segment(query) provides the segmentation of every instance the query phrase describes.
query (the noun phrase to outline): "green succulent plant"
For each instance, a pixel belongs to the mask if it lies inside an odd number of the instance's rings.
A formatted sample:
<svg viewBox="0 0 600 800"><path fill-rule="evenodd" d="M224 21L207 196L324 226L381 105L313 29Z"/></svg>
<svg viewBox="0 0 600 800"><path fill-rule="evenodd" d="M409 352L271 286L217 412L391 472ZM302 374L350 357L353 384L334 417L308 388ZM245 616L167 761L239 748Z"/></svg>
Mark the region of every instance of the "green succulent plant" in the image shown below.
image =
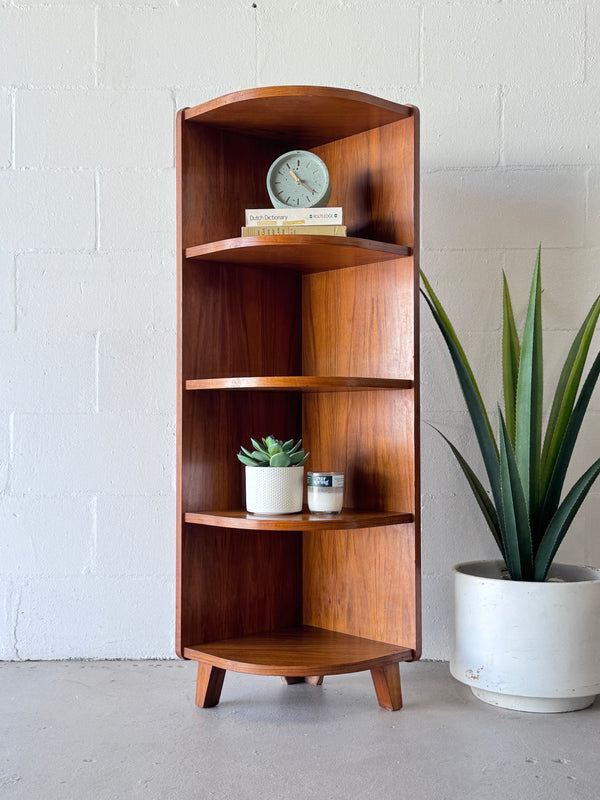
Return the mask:
<svg viewBox="0 0 600 800"><path fill-rule="evenodd" d="M600 458L596 460L561 499L566 474L581 425L600 372L600 353L597 354L577 397L585 363L600 311L600 295L594 302L571 346L557 384L544 437L542 433L543 399L542 395L543 375L540 247L536 259L522 340L518 338L506 276L503 281L503 366L504 414L498 405L499 433L497 443L473 373L448 316L423 273L424 295L449 350L470 415L489 481L491 497L457 448L442 434L457 459L504 559L512 580L544 581L553 559L572 521L600 471Z"/></svg>
<svg viewBox="0 0 600 800"><path fill-rule="evenodd" d="M284 442L271 435L262 439L262 444L251 437L251 442L254 450L250 451L243 447L236 457L245 465L253 467L285 467L300 466L304 464L310 453L305 454L301 446L302 442L301 438L295 445L293 439Z"/></svg>

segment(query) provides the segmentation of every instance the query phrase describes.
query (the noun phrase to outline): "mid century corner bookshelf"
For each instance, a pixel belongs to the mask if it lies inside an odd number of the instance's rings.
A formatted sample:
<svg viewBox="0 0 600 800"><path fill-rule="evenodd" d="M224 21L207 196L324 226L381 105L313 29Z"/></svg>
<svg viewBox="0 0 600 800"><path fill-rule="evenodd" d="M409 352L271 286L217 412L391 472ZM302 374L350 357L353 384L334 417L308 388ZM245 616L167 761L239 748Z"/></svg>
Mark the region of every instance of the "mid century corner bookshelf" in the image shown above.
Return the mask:
<svg viewBox="0 0 600 800"><path fill-rule="evenodd" d="M354 91L322 87L286 86L244 90L179 112L177 126L178 233L178 491L177 650L180 657L198 661L197 704L203 707L217 705L226 670L282 677L286 683L320 683L322 676L371 670L379 705L393 710L401 707L399 662L420 658L419 400L418 329L418 110ZM243 469L235 454L251 435L270 435L301 439L311 455L306 468L345 471L345 508L340 516L323 517L301 514L262 519L243 510ZM265 178L270 164L280 153L299 148L315 151L328 165L332 187L330 206L342 206L349 236L274 235L239 238L245 208L269 207Z"/></svg>

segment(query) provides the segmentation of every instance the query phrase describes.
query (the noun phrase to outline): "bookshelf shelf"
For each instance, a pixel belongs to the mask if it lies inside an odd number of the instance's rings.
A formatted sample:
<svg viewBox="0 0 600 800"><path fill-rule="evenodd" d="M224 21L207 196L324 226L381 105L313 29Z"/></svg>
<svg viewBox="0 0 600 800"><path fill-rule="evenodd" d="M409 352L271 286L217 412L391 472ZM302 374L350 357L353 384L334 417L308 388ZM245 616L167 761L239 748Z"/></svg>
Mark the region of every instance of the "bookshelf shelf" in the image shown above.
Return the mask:
<svg viewBox="0 0 600 800"><path fill-rule="evenodd" d="M412 660L414 654L410 649L387 644L360 637L308 626L271 631L230 640L219 641L186 648L184 652L187 658L198 660L218 668L253 674L288 676L326 675L341 674L391 665L399 661Z"/></svg>
<svg viewBox="0 0 600 800"><path fill-rule="evenodd" d="M267 268L290 269L302 272L318 272L394 260L412 255L408 247L352 237L339 237L316 235L266 236L239 237L186 248L185 254L188 259L229 264L256 266Z"/></svg>
<svg viewBox="0 0 600 800"><path fill-rule="evenodd" d="M324 87L286 86L244 90L179 112L177 123L178 285L177 654L198 662L196 702L200 707L216 706L227 669L319 683L323 675L370 669L379 705L393 710L401 707L399 662L420 657L419 342L418 110L354 91ZM244 512L244 471L235 456L243 442L272 434L282 439L301 438L310 456L306 469L345 472L345 508L339 516L308 514L261 517ZM348 237L303 234L239 237L245 209L269 206L265 175L276 157L294 148L310 149L327 164L331 181L330 207L341 207Z"/></svg>
<svg viewBox="0 0 600 800"><path fill-rule="evenodd" d="M414 385L413 380L407 379L307 376L262 376L258 377L240 377L188 380L184 383L186 390L275 391L324 392L374 391L407 390L412 389Z"/></svg>
<svg viewBox="0 0 600 800"><path fill-rule="evenodd" d="M188 523L243 530L277 531L332 530L364 529L390 525L396 525L414 522L413 513L393 512L372 512L343 509L339 515L315 515L305 511L300 514L274 515L270 516L250 514L244 510L191 512L185 513L185 522Z"/></svg>

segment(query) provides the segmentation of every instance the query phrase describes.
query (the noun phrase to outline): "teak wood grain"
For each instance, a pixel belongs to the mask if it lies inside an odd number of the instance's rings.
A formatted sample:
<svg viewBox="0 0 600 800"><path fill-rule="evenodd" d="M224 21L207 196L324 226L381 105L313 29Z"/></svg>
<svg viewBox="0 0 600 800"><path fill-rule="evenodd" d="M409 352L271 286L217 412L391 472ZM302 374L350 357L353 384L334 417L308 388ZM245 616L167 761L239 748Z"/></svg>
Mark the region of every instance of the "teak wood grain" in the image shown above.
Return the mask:
<svg viewBox="0 0 600 800"><path fill-rule="evenodd" d="M401 378L366 378L331 376L303 376L264 376L248 377L214 378L194 380L186 380L185 385L185 390L239 390L272 391L333 392L368 391L399 389L413 389L414 381Z"/></svg>
<svg viewBox="0 0 600 800"><path fill-rule="evenodd" d="M185 521L189 523L243 530L282 531L336 530L359 529L394 525L413 522L413 513L388 511L383 512L369 511L356 511L352 509L344 509L338 514L313 514L309 512L271 516L249 513L243 510L196 512L186 512Z"/></svg>
<svg viewBox="0 0 600 800"><path fill-rule="evenodd" d="M179 112L177 125L178 269L177 584L177 653L199 661L197 703L204 706L217 704L225 669L317 681L322 675L370 669L380 705L393 709L401 706L398 662L420 657L419 378L418 317L419 197L418 110L353 91L323 87L269 87L240 92ZM234 455L251 437L302 438L311 454L307 469L345 471L345 510L337 522L308 515L269 520L239 511L244 505L244 471ZM333 183L330 204L342 206L349 237L239 237L245 209L269 206L265 180L269 164L282 152L299 147L311 149L325 160Z"/></svg>
<svg viewBox="0 0 600 800"><path fill-rule="evenodd" d="M411 108L355 91L316 86L276 86L236 92L192 108L185 109L185 121L198 122L219 128L240 131L261 138L287 139L306 149L317 144L343 138L411 116L413 112Z"/></svg>
<svg viewBox="0 0 600 800"><path fill-rule="evenodd" d="M292 677L320 676L369 670L412 659L413 653L409 649L328 630L307 626L274 630L238 639L206 643L185 649L185 656L222 669L245 673Z"/></svg>
<svg viewBox="0 0 600 800"><path fill-rule="evenodd" d="M191 260L253 266L266 269L276 267L306 273L344 269L348 267L379 262L409 256L412 251L406 246L351 237L338 237L314 235L271 235L251 237L239 237L186 248L185 257Z"/></svg>

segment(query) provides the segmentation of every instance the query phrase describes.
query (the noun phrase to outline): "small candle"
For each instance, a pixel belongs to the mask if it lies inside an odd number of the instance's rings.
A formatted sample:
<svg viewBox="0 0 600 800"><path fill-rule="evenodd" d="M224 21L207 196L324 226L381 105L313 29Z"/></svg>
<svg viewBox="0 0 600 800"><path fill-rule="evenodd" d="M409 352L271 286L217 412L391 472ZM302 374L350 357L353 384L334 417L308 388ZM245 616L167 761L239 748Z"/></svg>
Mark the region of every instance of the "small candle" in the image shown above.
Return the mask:
<svg viewBox="0 0 600 800"><path fill-rule="evenodd" d="M343 502L344 472L308 472L307 483L307 492L308 506L310 511L317 514L321 513L330 514L341 513Z"/></svg>

